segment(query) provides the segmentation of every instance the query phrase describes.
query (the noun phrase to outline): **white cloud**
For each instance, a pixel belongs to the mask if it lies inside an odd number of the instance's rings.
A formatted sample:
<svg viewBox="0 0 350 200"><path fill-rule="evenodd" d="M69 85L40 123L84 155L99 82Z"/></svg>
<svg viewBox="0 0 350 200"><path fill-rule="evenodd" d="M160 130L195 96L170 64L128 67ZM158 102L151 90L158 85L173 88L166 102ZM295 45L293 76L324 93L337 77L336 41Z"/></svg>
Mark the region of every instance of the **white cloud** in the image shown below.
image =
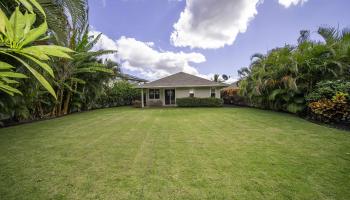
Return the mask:
<svg viewBox="0 0 350 200"><path fill-rule="evenodd" d="M278 0L279 4L280 4L287 8L291 6L291 5L295 5L302 4L308 1L309 0Z"/></svg>
<svg viewBox="0 0 350 200"><path fill-rule="evenodd" d="M118 50L117 55L108 55L103 58L108 58L121 63L124 69L142 74L146 78L152 80L166 76L181 71L195 75L201 75L196 68L191 65L193 63L201 63L206 61L206 58L202 54L194 52L188 53L183 52L159 51L154 48L154 42L145 42L139 41L134 38L130 38L123 36L117 40L114 41L105 35L102 35L100 41L95 45L94 50L103 49ZM90 34L97 36L99 33L95 31L91 31Z"/></svg>
<svg viewBox="0 0 350 200"><path fill-rule="evenodd" d="M180 18L174 25L174 29L170 39L173 45L180 47L202 48L206 49L211 48L220 48L226 45L232 45L239 33L244 33L247 29L249 22L257 13L257 7L261 0L222 0L218 1L208 0L187 0L185 10L180 14Z"/></svg>
<svg viewBox="0 0 350 200"><path fill-rule="evenodd" d="M228 84L231 84L239 80L238 79L237 77L229 77L229 79L225 81L224 82Z"/></svg>
<svg viewBox="0 0 350 200"><path fill-rule="evenodd" d="M118 46L116 44L114 40L113 40L107 36L103 34L101 34L101 38L100 39L97 43L93 48L92 50L94 51L102 49L107 50L118 50ZM103 59L108 59L116 61L118 60L117 55L118 54L107 54L109 55L104 55L100 57ZM99 35L101 33L97 31L90 31L89 34L95 37Z"/></svg>

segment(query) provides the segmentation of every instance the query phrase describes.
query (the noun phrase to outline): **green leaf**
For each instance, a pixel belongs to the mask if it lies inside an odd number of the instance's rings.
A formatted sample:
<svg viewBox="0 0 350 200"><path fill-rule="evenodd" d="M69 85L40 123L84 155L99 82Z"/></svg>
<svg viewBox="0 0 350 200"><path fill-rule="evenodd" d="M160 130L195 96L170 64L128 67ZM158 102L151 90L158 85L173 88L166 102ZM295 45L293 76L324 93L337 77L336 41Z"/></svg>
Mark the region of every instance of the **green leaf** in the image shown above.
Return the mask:
<svg viewBox="0 0 350 200"><path fill-rule="evenodd" d="M46 19L46 15L45 12L39 3L35 0L29 0L43 15Z"/></svg>
<svg viewBox="0 0 350 200"><path fill-rule="evenodd" d="M35 58L29 55L25 54L20 54L26 57L31 60L37 64L50 74L51 77L54 77L54 74L52 68L47 64L38 60Z"/></svg>
<svg viewBox="0 0 350 200"><path fill-rule="evenodd" d="M1 19L0 25L1 26L0 28L2 28L1 32L8 38L11 43L13 40L13 30L11 25L7 17L0 8L0 19ZM3 25L1 25L1 24L5 24Z"/></svg>
<svg viewBox="0 0 350 200"><path fill-rule="evenodd" d="M19 78L27 78L27 76L21 73L11 72L1 72L0 70L0 77L4 77Z"/></svg>
<svg viewBox="0 0 350 200"><path fill-rule="evenodd" d="M26 67L37 79L50 94L56 99L57 99L57 97L55 93L55 92L52 87L44 77L34 69L29 66L28 64Z"/></svg>
<svg viewBox="0 0 350 200"><path fill-rule="evenodd" d="M0 78L5 82L9 84L16 84L20 82L4 77Z"/></svg>
<svg viewBox="0 0 350 200"><path fill-rule="evenodd" d="M81 79L77 78L72 77L74 78L70 78L70 80L71 80L78 83L83 84L84 84L87 82Z"/></svg>
<svg viewBox="0 0 350 200"><path fill-rule="evenodd" d="M288 103L287 110L292 113L297 113L302 111L305 107L305 105L293 103L289 104Z"/></svg>
<svg viewBox="0 0 350 200"><path fill-rule="evenodd" d="M5 19L7 18L5 14L2 12L1 7L0 10L0 31L1 33L5 33L5 29L6 25Z"/></svg>
<svg viewBox="0 0 350 200"><path fill-rule="evenodd" d="M21 42L20 47L22 47L26 45L35 41L35 40L41 36L46 33L47 29L48 29L47 24L48 23L44 22L37 28L35 28L29 31L26 36L23 42Z"/></svg>
<svg viewBox="0 0 350 200"><path fill-rule="evenodd" d="M23 36L24 30L25 24L26 26L26 21L22 13L20 12L19 7L16 7L16 8L12 15L10 19L10 22L13 28L13 32L14 42L18 43L18 42Z"/></svg>
<svg viewBox="0 0 350 200"><path fill-rule="evenodd" d="M112 75L113 71L113 70L107 68L97 67L92 67L89 69L99 72L111 73Z"/></svg>
<svg viewBox="0 0 350 200"><path fill-rule="evenodd" d="M295 103L300 104L306 103L305 102L305 101L304 97L296 97L293 99Z"/></svg>
<svg viewBox="0 0 350 200"><path fill-rule="evenodd" d="M36 15L34 14L29 14L26 12L24 16L25 22L25 26L23 32L24 36L30 32L28 31L30 31L33 24L35 23L36 19Z"/></svg>
<svg viewBox="0 0 350 200"><path fill-rule="evenodd" d="M33 8L31 4L26 0L18 0L29 12L33 13Z"/></svg>
<svg viewBox="0 0 350 200"><path fill-rule="evenodd" d="M76 69L74 73L76 74L83 73L92 73L101 72L108 73L112 74L113 72L113 70L105 68L99 67L89 67L85 68L82 68Z"/></svg>
<svg viewBox="0 0 350 200"><path fill-rule="evenodd" d="M15 68L13 66L7 63L0 61L0 70L9 69Z"/></svg>
<svg viewBox="0 0 350 200"><path fill-rule="evenodd" d="M63 84L69 91L74 92L75 90L70 86L66 83L63 83Z"/></svg>
<svg viewBox="0 0 350 200"><path fill-rule="evenodd" d="M276 98L276 96L280 95L285 93L285 90L283 89L276 89L272 91L268 98L270 99L268 100L274 101Z"/></svg>
<svg viewBox="0 0 350 200"><path fill-rule="evenodd" d="M8 53L3 53L5 54L11 57L12 57L17 60L27 68L35 77L49 93L57 100L57 96L56 96L55 92L52 87L44 77L34 69L28 65L28 64L18 57Z"/></svg>
<svg viewBox="0 0 350 200"><path fill-rule="evenodd" d="M51 59L44 53L46 52L43 52L37 49L30 47L25 48L21 49L21 53L22 52L26 54L28 54L37 58L41 60L47 60Z"/></svg>
<svg viewBox="0 0 350 200"><path fill-rule="evenodd" d="M49 55L57 57L66 58L70 59L71 57L66 53L64 52L73 52L71 49L64 47L53 45L36 45L38 46L34 46L26 48L25 47L26 51L39 52L40 52L43 54Z"/></svg>
<svg viewBox="0 0 350 200"><path fill-rule="evenodd" d="M13 93L21 94L22 96L22 94L19 90L8 85L4 84L0 82L0 90L1 90L7 93L12 96L15 94Z"/></svg>

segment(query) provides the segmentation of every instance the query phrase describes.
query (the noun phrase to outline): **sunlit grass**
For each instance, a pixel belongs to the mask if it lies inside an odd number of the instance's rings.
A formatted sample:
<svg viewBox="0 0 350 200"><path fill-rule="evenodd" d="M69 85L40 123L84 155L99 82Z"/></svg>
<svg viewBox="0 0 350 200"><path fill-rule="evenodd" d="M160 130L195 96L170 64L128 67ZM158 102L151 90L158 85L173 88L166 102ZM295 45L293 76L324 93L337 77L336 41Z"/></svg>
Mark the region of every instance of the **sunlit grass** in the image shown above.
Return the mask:
<svg viewBox="0 0 350 200"><path fill-rule="evenodd" d="M350 133L314 124L288 114L245 108L148 109L117 108L93 111L35 123L0 129L0 199L178 199L350 199Z"/></svg>

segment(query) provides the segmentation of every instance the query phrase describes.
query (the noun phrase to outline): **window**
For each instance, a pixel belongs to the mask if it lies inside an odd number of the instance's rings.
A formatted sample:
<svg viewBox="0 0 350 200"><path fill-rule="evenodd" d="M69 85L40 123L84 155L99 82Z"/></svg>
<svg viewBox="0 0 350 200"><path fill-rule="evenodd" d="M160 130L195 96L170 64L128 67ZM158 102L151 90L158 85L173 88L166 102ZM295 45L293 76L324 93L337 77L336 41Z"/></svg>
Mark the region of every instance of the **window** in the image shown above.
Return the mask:
<svg viewBox="0 0 350 200"><path fill-rule="evenodd" d="M214 98L216 97L216 93L215 88L211 88L211 97Z"/></svg>
<svg viewBox="0 0 350 200"><path fill-rule="evenodd" d="M160 99L160 90L158 89L149 89L149 99Z"/></svg>
<svg viewBox="0 0 350 200"><path fill-rule="evenodd" d="M189 92L189 97L194 97L194 89L190 89Z"/></svg>

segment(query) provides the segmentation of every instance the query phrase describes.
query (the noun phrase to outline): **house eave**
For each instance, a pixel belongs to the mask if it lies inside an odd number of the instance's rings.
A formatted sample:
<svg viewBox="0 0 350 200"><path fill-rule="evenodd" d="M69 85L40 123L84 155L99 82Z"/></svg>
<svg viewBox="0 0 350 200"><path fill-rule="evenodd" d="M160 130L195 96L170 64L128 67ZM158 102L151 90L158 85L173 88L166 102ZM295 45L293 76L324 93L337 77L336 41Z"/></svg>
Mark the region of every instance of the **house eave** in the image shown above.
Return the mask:
<svg viewBox="0 0 350 200"><path fill-rule="evenodd" d="M140 85L135 87L140 89L144 88L190 88L207 87L226 87L230 85L224 84L218 84L216 85L170 85L158 86L154 86Z"/></svg>

